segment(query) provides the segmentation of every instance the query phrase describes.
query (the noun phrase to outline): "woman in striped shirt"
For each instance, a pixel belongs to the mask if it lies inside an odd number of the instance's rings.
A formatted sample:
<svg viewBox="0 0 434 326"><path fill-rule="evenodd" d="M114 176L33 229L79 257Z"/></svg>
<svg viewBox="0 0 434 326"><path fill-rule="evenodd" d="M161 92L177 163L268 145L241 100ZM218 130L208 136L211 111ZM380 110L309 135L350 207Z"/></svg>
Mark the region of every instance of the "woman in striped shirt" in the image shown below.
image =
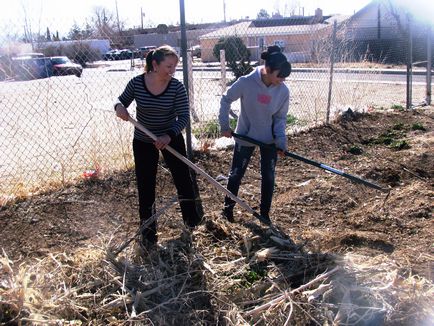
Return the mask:
<svg viewBox="0 0 434 326"><path fill-rule="evenodd" d="M146 72L131 79L115 105L116 115L127 122L129 114L126 109L135 99L137 108L137 121L157 136L156 142L136 128L134 132L133 146L139 201L140 226L155 213L155 192L157 168L160 150L171 173L177 190L183 219L185 224L190 228L197 226L201 221L201 216L197 213L193 185L188 166L165 149L169 145L184 156L186 155L185 143L181 132L186 126L189 120L189 105L186 91L182 83L173 77L179 59L174 49L169 46L162 46L146 55ZM157 243L157 228L156 223L152 223L148 228L142 228L142 244L149 248Z"/></svg>

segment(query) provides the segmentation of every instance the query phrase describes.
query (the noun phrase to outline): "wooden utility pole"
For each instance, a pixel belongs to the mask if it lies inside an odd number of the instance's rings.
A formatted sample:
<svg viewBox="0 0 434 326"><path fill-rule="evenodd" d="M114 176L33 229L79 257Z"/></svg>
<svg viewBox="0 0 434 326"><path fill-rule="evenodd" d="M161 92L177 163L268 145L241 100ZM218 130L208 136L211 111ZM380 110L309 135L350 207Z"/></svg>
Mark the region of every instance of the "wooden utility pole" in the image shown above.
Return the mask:
<svg viewBox="0 0 434 326"><path fill-rule="evenodd" d="M120 23L119 16L118 7L117 0L115 0L116 11L117 21L118 32L120 33L121 32Z"/></svg>
<svg viewBox="0 0 434 326"><path fill-rule="evenodd" d="M426 98L425 100L427 105L431 105L431 100L432 92L431 87L432 89L432 72L431 74L432 66L432 31L431 27L429 27L427 33L427 65L426 86Z"/></svg>

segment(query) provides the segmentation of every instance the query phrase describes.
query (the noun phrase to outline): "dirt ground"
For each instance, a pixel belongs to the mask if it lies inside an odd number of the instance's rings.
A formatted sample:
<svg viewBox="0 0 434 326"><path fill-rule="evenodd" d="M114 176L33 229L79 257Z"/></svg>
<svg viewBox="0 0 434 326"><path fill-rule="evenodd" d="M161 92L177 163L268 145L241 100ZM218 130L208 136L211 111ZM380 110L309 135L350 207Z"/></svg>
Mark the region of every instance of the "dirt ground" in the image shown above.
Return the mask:
<svg viewBox="0 0 434 326"><path fill-rule="evenodd" d="M389 195L362 185L355 184L342 177L289 158L279 160L277 165L276 184L271 217L274 224L307 252L342 254L350 252L370 257L385 255L408 273L434 281L433 264L434 150L434 112L432 108L407 112L403 111L375 112L368 114L349 113L340 117L339 121L328 126L322 126L289 137L288 150L372 181L390 190ZM11 260L21 264L33 258L42 258L53 252L73 252L94 242L100 237L115 234L121 241L130 238L137 229L138 210L134 172L129 171L90 181L84 181L66 188L28 198L0 209L0 246ZM227 175L232 154L229 149L224 151L198 152L195 157L197 164L214 177ZM256 151L242 184L239 196L254 208L258 209L260 194L259 156ZM198 176L205 216L209 221L203 237L216 236L211 229L212 221L220 212L223 196ZM164 244L181 234L181 220L179 210L175 206L160 218L160 242ZM158 187L159 198L163 202L175 194L168 173L161 169ZM238 206L235 216L238 225L255 220Z"/></svg>

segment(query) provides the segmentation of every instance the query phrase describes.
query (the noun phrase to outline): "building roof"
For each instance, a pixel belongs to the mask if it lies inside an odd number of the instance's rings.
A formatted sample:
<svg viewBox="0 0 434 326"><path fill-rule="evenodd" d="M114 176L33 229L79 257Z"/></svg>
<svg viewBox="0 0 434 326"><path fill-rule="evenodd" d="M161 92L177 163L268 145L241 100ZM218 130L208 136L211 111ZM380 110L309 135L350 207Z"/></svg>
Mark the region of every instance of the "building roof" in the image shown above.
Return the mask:
<svg viewBox="0 0 434 326"><path fill-rule="evenodd" d="M252 21L252 26L257 27L270 27L298 25L310 25L320 23L322 23L332 16L320 16L322 17L314 16L292 16L290 17L284 17L276 19L258 19Z"/></svg>
<svg viewBox="0 0 434 326"><path fill-rule="evenodd" d="M287 18L280 19L276 19L277 22L271 25L267 25L264 21L273 21L271 20L263 20L264 23L258 24L259 20L242 22L231 26L225 27L201 36L200 39L212 39L236 35L237 36L251 37L256 36L279 35L287 35L308 34L329 27L335 20L339 23L349 18L349 16L337 15L332 16L326 16L321 23L312 23L308 20L302 20L302 22L306 22L306 24L287 24L296 21L296 17L293 21ZM264 25L262 26L256 26L258 25Z"/></svg>

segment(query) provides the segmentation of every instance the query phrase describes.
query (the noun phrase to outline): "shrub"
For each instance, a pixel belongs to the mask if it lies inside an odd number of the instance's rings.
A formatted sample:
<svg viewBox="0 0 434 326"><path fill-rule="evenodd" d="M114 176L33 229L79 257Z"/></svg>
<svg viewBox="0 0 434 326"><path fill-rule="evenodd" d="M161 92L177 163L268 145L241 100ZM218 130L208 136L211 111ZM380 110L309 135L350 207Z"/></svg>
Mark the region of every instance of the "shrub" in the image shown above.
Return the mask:
<svg viewBox="0 0 434 326"><path fill-rule="evenodd" d="M288 114L287 117L286 121L287 125L295 125L298 121L298 120L294 115L290 114Z"/></svg>
<svg viewBox="0 0 434 326"><path fill-rule="evenodd" d="M352 154L355 155L360 155L364 152L363 151L360 147L353 145L355 146L351 146L347 151Z"/></svg>
<svg viewBox="0 0 434 326"><path fill-rule="evenodd" d="M413 130L417 130L426 131L426 128L420 123L414 123L411 128Z"/></svg>
<svg viewBox="0 0 434 326"><path fill-rule="evenodd" d="M399 151L400 150L409 149L411 147L407 141L403 140L396 140L391 143L390 146L393 150Z"/></svg>
<svg viewBox="0 0 434 326"><path fill-rule="evenodd" d="M220 50L225 50L225 58L227 65L232 71L235 77L235 81L240 77L249 73L253 70L253 68L250 63L250 53L249 51L243 42L242 39L236 36L232 36L225 38L220 38L220 39L213 49L213 55L220 61Z"/></svg>
<svg viewBox="0 0 434 326"><path fill-rule="evenodd" d="M401 105L397 104L393 104L391 107L391 109L396 110L403 111L404 109L405 108Z"/></svg>

